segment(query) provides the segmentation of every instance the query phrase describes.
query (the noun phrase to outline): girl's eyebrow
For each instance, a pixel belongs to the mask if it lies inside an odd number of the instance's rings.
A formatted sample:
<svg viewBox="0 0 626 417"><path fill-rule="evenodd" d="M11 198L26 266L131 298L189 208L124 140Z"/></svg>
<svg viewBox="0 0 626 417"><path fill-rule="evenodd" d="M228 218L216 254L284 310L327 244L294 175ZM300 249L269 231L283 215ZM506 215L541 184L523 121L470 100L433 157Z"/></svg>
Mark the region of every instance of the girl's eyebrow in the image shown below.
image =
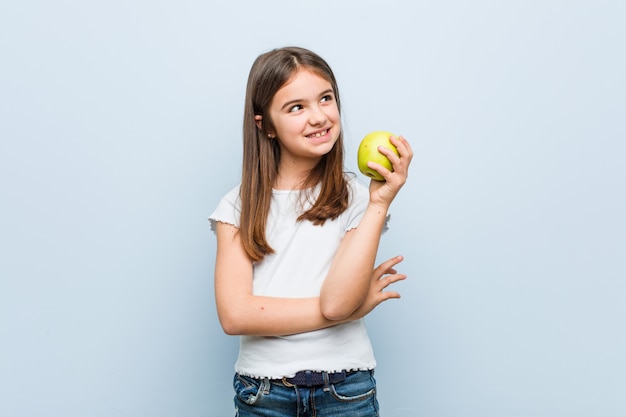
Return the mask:
<svg viewBox="0 0 626 417"><path fill-rule="evenodd" d="M283 110L288 107L292 105L297 103L307 101L303 99L295 99L287 102L282 105L281 110ZM319 94L319 98L330 93L334 93L333 89L329 87L329 89L323 91Z"/></svg>

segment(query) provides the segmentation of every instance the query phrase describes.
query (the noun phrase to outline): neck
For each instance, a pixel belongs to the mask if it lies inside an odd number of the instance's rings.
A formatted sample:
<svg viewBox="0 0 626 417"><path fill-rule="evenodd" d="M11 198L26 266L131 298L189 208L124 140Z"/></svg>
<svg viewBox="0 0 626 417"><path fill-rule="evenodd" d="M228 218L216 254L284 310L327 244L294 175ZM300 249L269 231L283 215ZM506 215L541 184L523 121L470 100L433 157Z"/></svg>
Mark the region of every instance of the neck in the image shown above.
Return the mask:
<svg viewBox="0 0 626 417"><path fill-rule="evenodd" d="M301 161L285 161L284 159L280 161L278 173L277 177L273 186L274 189L281 190L295 190L302 189L304 183L312 169L314 168L317 163L312 161L306 164Z"/></svg>
<svg viewBox="0 0 626 417"><path fill-rule="evenodd" d="M305 176L293 177L285 177L279 174L274 183L273 188L277 190L299 190L303 188L303 184L306 177Z"/></svg>

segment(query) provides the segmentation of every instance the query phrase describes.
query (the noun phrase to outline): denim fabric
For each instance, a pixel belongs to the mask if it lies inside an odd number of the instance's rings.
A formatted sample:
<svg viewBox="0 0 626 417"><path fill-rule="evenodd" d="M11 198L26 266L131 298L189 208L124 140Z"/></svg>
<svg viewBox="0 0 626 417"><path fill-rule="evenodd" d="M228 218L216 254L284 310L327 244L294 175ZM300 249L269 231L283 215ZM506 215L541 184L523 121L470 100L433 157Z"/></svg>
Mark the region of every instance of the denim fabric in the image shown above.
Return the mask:
<svg viewBox="0 0 626 417"><path fill-rule="evenodd" d="M312 387L297 387L280 380L258 379L236 374L233 383L235 394L234 401L236 410L235 417L379 417L374 371L360 371L348 375L344 381L338 383Z"/></svg>

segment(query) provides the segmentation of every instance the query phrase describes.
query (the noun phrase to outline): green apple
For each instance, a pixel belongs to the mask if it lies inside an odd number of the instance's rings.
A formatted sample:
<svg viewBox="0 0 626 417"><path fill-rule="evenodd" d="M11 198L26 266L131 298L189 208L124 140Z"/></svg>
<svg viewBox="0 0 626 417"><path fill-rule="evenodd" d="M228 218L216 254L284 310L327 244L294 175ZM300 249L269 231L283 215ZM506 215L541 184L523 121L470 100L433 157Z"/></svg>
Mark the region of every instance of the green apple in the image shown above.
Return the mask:
<svg viewBox="0 0 626 417"><path fill-rule="evenodd" d="M378 147L381 146L385 147L399 154L395 146L390 142L389 137L394 135L392 133L385 131L376 131L368 134L363 138L358 149L358 167L361 172L372 179L378 181L385 181L381 174L366 165L371 161L375 162L383 166L389 170L394 171L391 163L387 157L378 151Z"/></svg>

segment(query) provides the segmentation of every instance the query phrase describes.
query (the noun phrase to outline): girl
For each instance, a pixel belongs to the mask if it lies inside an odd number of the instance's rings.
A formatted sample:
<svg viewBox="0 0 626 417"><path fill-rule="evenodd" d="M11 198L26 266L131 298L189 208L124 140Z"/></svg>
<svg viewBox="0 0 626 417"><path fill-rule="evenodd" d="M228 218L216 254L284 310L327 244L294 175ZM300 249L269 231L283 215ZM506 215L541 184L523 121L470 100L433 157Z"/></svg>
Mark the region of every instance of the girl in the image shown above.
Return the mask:
<svg viewBox="0 0 626 417"><path fill-rule="evenodd" d="M403 258L395 257L374 268L380 237L386 225L388 207L406 180L413 151L403 137L390 137L400 156L382 147L378 150L391 160L393 172L371 161L369 165L384 177L385 182L371 181L369 190L344 171L339 92L333 72L321 57L303 48L286 47L260 55L251 67L246 92L243 131L243 168L241 184L226 194L209 218L218 238L215 272L215 296L220 323L227 334L241 336L234 380L236 415L240 417L255 416L356 416L379 416L373 371L376 364L363 318L383 301L400 296L396 291L382 291L390 284L406 277L393 269Z"/></svg>

